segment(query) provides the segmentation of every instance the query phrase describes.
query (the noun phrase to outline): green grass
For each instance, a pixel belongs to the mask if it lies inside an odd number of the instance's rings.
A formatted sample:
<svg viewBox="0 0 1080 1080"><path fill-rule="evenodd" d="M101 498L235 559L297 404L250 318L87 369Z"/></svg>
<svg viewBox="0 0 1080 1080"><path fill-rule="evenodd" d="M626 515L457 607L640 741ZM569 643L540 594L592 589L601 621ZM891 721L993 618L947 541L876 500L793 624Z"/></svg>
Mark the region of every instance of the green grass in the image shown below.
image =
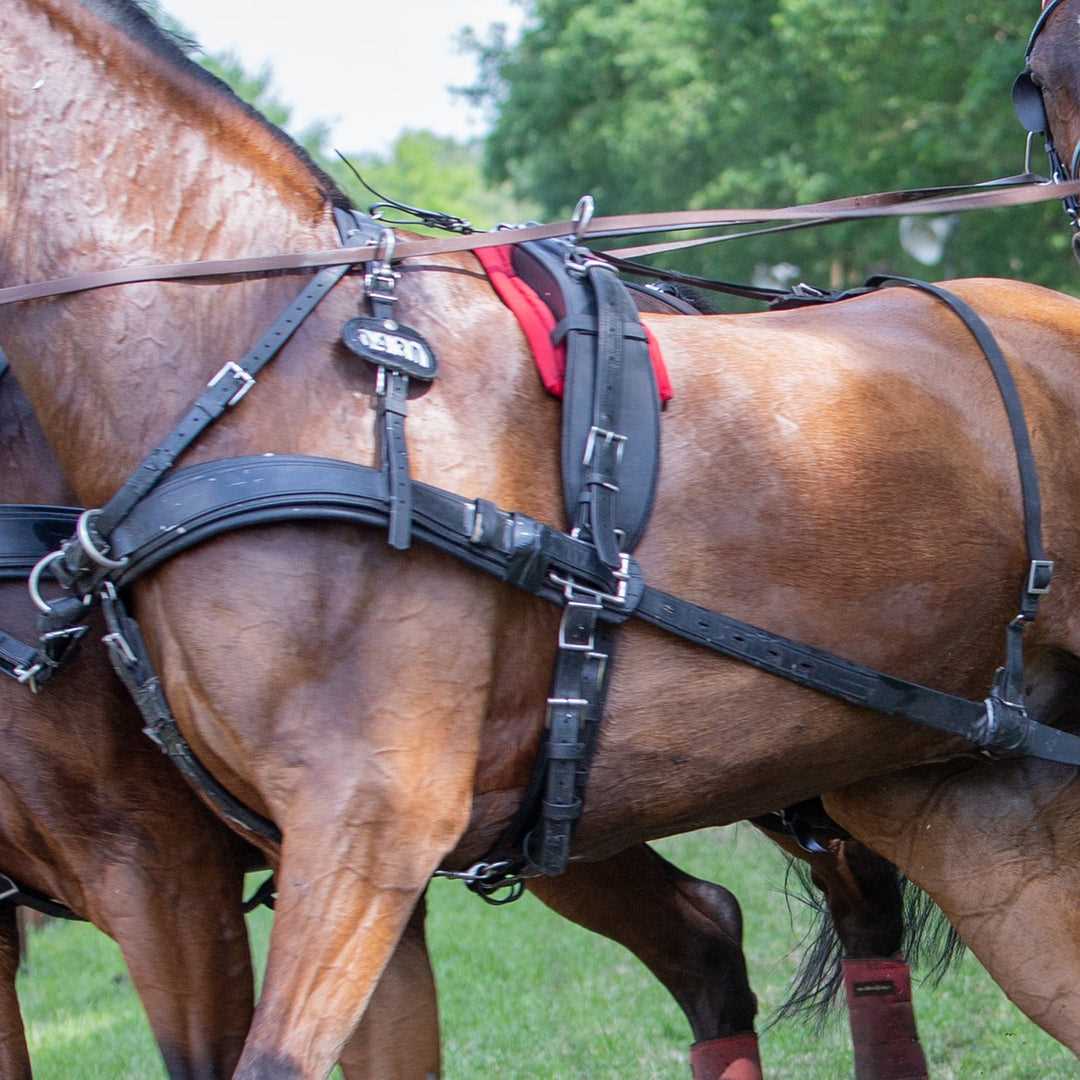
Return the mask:
<svg viewBox="0 0 1080 1080"><path fill-rule="evenodd" d="M436 881L429 897L429 937L440 990L445 1068L447 1080L493 1075L502 1078L687 1078L686 1053L691 1034L681 1012L642 966L621 948L561 920L529 897L507 908L489 908L459 886ZM145 1080L165 1075L114 943L88 926L62 923L33 937L30 970L21 977L20 990L38 1080ZM920 1032L935 1080L1056 1080L1080 1076L1074 1056L1032 1025L1007 1000L970 956L937 988L915 988ZM781 890L784 867L781 855L746 825L668 840L658 847L690 872L728 884L743 902L751 980L766 1019L781 1002L795 964L801 912L793 929ZM800 1024L788 1023L763 1031L761 1042L766 1073L769 1077L832 1080L853 1075L845 1020L841 1015L819 1036ZM270 920L265 912L251 917L256 956L261 964Z"/></svg>

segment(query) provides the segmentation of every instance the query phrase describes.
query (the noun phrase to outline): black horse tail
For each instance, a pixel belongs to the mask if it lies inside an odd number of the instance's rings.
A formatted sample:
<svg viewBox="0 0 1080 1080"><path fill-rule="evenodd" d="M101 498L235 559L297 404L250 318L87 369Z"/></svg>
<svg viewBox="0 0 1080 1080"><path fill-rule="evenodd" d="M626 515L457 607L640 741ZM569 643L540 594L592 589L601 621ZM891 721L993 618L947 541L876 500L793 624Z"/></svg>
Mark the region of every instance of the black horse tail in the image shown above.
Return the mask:
<svg viewBox="0 0 1080 1080"><path fill-rule="evenodd" d="M819 1032L838 999L843 980L841 964L842 948L823 893L812 884L809 866L790 858L784 886L790 912L792 903L807 907L813 916L802 941L803 955L788 997L770 1021L769 1026L791 1017L811 1023ZM893 868L901 900L903 925L901 952L913 969L921 967L924 981L935 987L963 953L965 948L959 936L938 907L925 892Z"/></svg>

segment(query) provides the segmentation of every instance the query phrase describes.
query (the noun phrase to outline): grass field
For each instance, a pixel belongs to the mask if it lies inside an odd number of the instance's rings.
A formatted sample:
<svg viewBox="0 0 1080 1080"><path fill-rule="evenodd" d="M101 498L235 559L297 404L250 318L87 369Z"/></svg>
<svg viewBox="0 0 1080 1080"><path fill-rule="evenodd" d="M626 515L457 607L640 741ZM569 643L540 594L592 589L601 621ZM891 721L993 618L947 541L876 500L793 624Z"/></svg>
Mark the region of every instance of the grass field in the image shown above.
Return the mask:
<svg viewBox="0 0 1080 1080"><path fill-rule="evenodd" d="M529 897L507 908L489 908L459 886L436 881L429 899L429 935L440 991L446 1078L454 1080L484 1076L504 1078L686 1078L689 1030L677 1006L634 958L617 946L562 921ZM88 926L55 925L32 938L30 970L21 977L20 990L37 1078L46 1080L145 1080L165 1075L114 943ZM919 1029L935 1080L1055 1080L1080 1076L1075 1057L1028 1022L969 956L938 988L916 988ZM777 852L746 825L673 839L659 845L666 855L691 872L729 885L743 902L751 980L762 1008L760 1028L782 1000L795 963L803 913L796 908L794 928L782 894L784 862ZM762 1031L762 1056L768 1077L832 1080L853 1075L845 1019L840 1015L819 1036L801 1024L791 1022ZM270 922L264 911L250 919L254 946L261 965Z"/></svg>

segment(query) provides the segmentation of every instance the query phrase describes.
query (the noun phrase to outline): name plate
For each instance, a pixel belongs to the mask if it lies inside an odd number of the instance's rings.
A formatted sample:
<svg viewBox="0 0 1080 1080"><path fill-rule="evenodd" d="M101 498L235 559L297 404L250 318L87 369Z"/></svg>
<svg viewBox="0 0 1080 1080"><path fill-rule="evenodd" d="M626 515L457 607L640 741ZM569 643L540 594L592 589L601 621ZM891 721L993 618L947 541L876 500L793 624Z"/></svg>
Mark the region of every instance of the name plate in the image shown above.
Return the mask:
<svg viewBox="0 0 1080 1080"><path fill-rule="evenodd" d="M361 316L349 320L343 328L342 337L345 345L354 353L372 364L425 381L432 381L437 375L437 360L432 348L418 332L393 320Z"/></svg>

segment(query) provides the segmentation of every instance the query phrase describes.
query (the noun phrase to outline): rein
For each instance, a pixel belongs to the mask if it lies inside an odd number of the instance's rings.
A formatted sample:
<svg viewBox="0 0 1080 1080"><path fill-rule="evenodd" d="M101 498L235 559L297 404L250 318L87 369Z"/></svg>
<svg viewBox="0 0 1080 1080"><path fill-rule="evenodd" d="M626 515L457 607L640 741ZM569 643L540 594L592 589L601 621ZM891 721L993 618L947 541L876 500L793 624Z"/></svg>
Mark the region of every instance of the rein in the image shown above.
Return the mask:
<svg viewBox="0 0 1080 1080"><path fill-rule="evenodd" d="M1003 190L969 191L978 185L959 185L964 194L926 197L928 192L954 191L958 188L931 188L863 195L825 202L771 209L722 209L622 215L517 228L443 238L420 237L401 240L396 246L394 261L569 236L580 241L776 221L822 224L872 218L930 214L936 215L1032 204L1080 195L1080 179L1059 184L1035 183L1026 175L997 182L1016 185ZM378 238L369 237L364 244L313 252L139 266L100 271L87 271L69 277L0 288L0 305L69 294L121 284L212 277L329 267L347 268L377 259ZM612 250L613 255L627 257L674 249L674 246ZM676 242L683 247L707 241Z"/></svg>

